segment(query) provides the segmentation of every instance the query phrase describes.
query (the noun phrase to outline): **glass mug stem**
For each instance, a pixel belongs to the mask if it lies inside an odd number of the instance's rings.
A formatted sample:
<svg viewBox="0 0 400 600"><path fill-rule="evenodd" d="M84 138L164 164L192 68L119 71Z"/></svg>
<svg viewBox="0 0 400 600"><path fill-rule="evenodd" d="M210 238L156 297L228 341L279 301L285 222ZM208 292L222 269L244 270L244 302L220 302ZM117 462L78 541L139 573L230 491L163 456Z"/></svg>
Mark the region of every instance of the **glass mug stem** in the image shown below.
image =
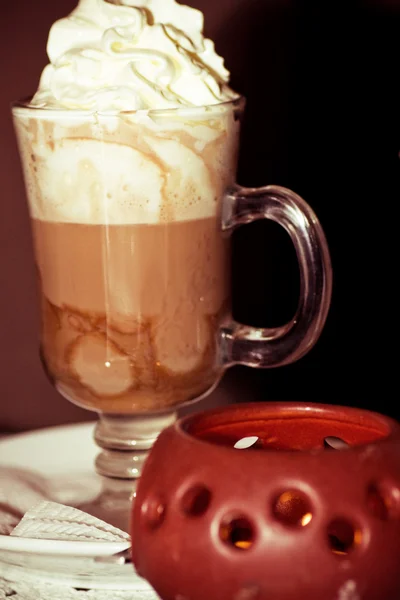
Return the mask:
<svg viewBox="0 0 400 600"><path fill-rule="evenodd" d="M99 413L99 418L94 431L94 439L100 450L95 460L95 469L102 479L100 493L94 500L79 506L80 509L117 527L128 533L131 504L136 496L137 484L150 451L160 433L175 422L177 414L174 410L163 413L136 415L111 414Z"/></svg>
<svg viewBox="0 0 400 600"><path fill-rule="evenodd" d="M161 431L173 424L177 416L176 412L171 412L140 415L135 416L129 415L105 414L100 413L99 420L96 425L94 436L96 444L102 449L95 462L96 470L101 475L121 479L136 479L140 477L143 466L149 452Z"/></svg>
<svg viewBox="0 0 400 600"><path fill-rule="evenodd" d="M227 192L222 204L222 231L230 233L237 227L260 219L268 219L274 221L283 227L289 235L295 248L299 264L300 274L300 290L298 306L295 316L285 325L274 328L257 328L240 324L232 320L224 324L220 331L219 342L221 363L226 367L237 364L260 368L269 368L281 366L294 362L307 353L317 341L324 326L330 305L332 289L332 272L329 251L323 230L315 214L309 206L300 196L285 188L277 186L269 186L258 188L246 188L237 186Z"/></svg>

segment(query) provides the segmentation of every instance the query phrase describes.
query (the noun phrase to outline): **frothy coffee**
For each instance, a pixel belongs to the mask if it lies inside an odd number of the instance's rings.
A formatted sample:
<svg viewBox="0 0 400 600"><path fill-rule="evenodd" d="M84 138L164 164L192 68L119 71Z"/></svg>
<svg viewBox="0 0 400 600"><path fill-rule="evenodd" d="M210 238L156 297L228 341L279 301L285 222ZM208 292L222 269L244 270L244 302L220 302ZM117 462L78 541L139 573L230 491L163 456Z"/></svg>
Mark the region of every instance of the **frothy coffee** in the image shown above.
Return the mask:
<svg viewBox="0 0 400 600"><path fill-rule="evenodd" d="M229 74L211 42L202 36L203 18L200 12L170 0L124 0L115 4L104 0L81 0L70 16L53 24L48 41L49 65L44 69L38 90L29 105L13 108L32 220L42 311L41 351L48 374L63 395L82 406L110 413L133 413L160 410L201 396L217 381L220 371L216 351L216 331L230 304L229 265L229 241L221 235L219 226L222 194L234 182L239 127L237 117L238 104L227 84Z"/></svg>
<svg viewBox="0 0 400 600"><path fill-rule="evenodd" d="M90 224L119 224L156 223L188 220L215 216L221 194L227 181L231 182L233 177L238 128L232 106L228 104L206 109L187 109L186 114L181 111L123 113L108 115L61 111L14 109L32 217L48 221L71 222Z"/></svg>
<svg viewBox="0 0 400 600"><path fill-rule="evenodd" d="M170 114L153 117L135 114L116 117L99 117L92 123L81 116L53 121L52 112L42 111L38 119L24 109L15 112L16 125L24 166L33 225L35 249L42 300L42 352L48 373L61 393L79 405L106 412L131 413L159 410L199 397L216 382L220 368L216 354L216 332L230 305L229 260L229 240L222 236L219 225L222 194L234 181L238 128L233 106L215 107L213 111L197 110L183 121Z"/></svg>

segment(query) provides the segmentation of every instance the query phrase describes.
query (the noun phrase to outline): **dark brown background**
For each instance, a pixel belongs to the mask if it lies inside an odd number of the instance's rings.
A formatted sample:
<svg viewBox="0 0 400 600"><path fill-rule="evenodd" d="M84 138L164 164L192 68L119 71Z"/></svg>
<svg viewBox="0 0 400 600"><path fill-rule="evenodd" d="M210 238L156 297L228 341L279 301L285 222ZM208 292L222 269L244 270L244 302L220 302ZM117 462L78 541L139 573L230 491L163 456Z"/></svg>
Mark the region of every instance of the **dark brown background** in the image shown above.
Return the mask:
<svg viewBox="0 0 400 600"><path fill-rule="evenodd" d="M191 4L205 11L206 33L215 40L218 53L225 55L233 86L248 97L238 181L246 186L273 183L288 186L304 196L318 213L326 232L331 250L335 277L333 304L323 336L311 354L292 366L262 372L239 368L231 370L213 401L260 399L306 399L368 406L396 416L400 413L389 401L397 395L397 277L395 211L398 202L399 98L397 94L399 66L398 47L400 4L397 0L332 1L267 0L192 0ZM50 23L74 9L75 0L14 0L1 5L0 167L1 171L0 228L0 430L19 430L94 417L59 398L45 378L38 359L38 323L30 233L20 168L10 119L9 102L35 91L41 70L46 63L45 46ZM261 223L245 227L235 235L234 254L235 317L250 324L272 326L288 320L296 307L297 269L293 251L285 235L276 225Z"/></svg>

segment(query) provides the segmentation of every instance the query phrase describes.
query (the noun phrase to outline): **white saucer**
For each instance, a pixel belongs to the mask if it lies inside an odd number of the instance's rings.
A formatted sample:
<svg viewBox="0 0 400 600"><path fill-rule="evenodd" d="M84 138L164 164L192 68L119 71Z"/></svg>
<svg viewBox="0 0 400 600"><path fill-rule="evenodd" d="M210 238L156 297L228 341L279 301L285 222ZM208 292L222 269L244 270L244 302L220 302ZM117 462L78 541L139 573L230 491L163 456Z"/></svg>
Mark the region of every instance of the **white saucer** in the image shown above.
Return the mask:
<svg viewBox="0 0 400 600"><path fill-rule="evenodd" d="M87 589L104 589L149 591L149 598L156 598L149 585L135 573L132 565L106 564L93 560L97 557L111 555L127 548L127 542L101 542L41 540L0 535L0 575L52 583ZM93 440L94 423L55 427L12 436L0 440L0 467L13 467L27 471L36 476L43 482L51 500L70 505L78 505L95 499L101 488L101 481L94 469L94 459L99 450Z"/></svg>

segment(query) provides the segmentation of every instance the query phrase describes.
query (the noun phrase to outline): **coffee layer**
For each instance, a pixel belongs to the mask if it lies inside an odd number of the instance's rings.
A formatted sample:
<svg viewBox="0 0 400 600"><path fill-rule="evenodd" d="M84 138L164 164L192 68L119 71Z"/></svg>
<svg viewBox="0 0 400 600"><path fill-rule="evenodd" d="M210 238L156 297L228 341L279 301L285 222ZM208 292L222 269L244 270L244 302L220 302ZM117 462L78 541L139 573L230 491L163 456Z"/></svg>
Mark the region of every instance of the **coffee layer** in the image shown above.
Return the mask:
<svg viewBox="0 0 400 600"><path fill-rule="evenodd" d="M33 220L34 240L42 299L42 353L48 372L58 389L71 400L86 408L113 413L135 413L164 409L202 395L216 380L220 373L216 352L215 335L230 301L230 261L229 241L220 234L217 217L152 225L91 225Z"/></svg>

